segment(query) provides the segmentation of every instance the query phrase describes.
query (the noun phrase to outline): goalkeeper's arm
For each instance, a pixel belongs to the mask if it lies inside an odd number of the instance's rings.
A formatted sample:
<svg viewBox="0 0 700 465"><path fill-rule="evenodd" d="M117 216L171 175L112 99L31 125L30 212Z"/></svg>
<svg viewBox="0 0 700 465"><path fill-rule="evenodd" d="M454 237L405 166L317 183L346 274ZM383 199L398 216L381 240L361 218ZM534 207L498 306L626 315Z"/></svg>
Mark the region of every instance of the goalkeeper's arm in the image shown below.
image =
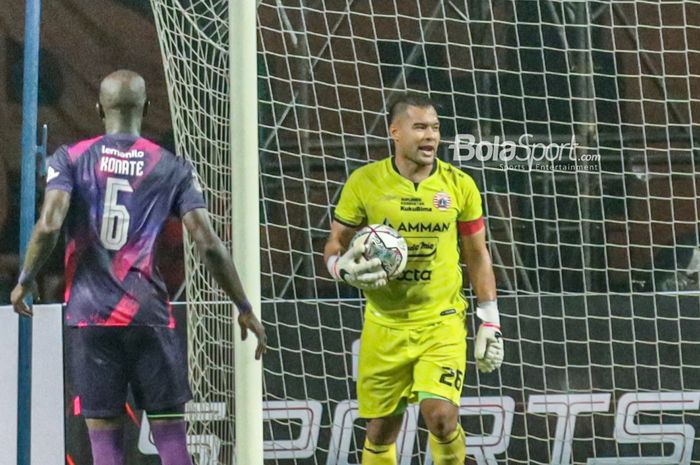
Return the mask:
<svg viewBox="0 0 700 465"><path fill-rule="evenodd" d="M491 259L486 245L483 221L479 221L461 228L462 259L466 265L473 291L477 298L476 315L481 321L476 337L474 353L478 369L483 372L490 372L501 367L504 355L504 350L500 324L500 318L496 301L496 286Z"/></svg>
<svg viewBox="0 0 700 465"><path fill-rule="evenodd" d="M364 290L375 289L386 285L387 281L386 272L382 270L380 259L365 260L364 255L364 245L356 244L351 250L346 249L357 229L347 226L337 221L332 221L331 230L324 248L324 258L329 274L337 281L343 281L353 286Z"/></svg>

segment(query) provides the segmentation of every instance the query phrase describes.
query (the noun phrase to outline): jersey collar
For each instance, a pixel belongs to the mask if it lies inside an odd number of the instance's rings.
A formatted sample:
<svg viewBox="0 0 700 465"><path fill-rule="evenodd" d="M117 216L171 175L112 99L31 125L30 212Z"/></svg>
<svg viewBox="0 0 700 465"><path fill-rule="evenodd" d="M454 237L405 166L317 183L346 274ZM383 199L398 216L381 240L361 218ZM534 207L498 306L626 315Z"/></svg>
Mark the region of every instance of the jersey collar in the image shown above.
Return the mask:
<svg viewBox="0 0 700 465"><path fill-rule="evenodd" d="M402 175L398 169L395 156L391 156L390 159L393 172L397 175L402 179L409 183L413 184L414 188L417 190L421 182L428 181L437 170L438 166L438 158L435 159L430 173L423 181L417 183L410 180Z"/></svg>

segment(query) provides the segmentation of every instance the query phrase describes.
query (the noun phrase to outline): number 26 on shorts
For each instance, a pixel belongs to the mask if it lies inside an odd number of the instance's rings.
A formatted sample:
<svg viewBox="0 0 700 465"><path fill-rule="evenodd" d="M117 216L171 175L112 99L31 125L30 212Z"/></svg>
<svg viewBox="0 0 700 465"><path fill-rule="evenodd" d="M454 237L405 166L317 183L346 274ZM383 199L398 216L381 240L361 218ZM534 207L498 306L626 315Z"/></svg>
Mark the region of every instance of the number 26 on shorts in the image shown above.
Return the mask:
<svg viewBox="0 0 700 465"><path fill-rule="evenodd" d="M454 387L456 390L461 391L463 379L463 372L460 370L455 370L449 367L441 367L443 373L439 379L439 383Z"/></svg>

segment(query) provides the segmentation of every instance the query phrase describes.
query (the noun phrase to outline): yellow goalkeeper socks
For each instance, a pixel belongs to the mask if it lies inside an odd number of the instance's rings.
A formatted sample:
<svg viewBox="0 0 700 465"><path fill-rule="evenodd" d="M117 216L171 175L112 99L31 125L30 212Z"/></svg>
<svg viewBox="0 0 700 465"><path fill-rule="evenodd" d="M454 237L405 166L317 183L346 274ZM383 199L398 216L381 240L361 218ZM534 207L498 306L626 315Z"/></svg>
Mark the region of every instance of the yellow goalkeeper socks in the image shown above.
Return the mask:
<svg viewBox="0 0 700 465"><path fill-rule="evenodd" d="M368 440L366 438L363 449L361 464L364 465L397 465L396 448L395 444L385 445L377 445L373 444Z"/></svg>
<svg viewBox="0 0 700 465"><path fill-rule="evenodd" d="M442 441L432 434L429 434L429 442L434 465L463 465L465 460L466 453L465 440L465 434L460 424L458 424L456 430L447 439Z"/></svg>

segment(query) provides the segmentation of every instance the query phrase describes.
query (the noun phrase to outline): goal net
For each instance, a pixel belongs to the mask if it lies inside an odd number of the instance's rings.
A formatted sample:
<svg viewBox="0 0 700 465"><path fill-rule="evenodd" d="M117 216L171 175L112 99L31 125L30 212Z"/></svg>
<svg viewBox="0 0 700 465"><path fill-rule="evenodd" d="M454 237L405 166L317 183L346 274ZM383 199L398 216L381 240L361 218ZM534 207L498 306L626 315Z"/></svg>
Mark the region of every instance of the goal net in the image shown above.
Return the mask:
<svg viewBox="0 0 700 465"><path fill-rule="evenodd" d="M468 464L700 464L700 453L693 443L700 420L700 368L698 284L698 130L700 106L700 1L464 1L264 0L258 2L258 64L263 317L272 345L264 360L265 457L268 464L359 464L365 423L357 417L355 379L357 345L362 324L360 294L329 279L321 256L333 208L351 170L390 155L385 101L408 89L426 92L435 100L441 119L441 158L472 174L484 196L489 244L497 276L507 356L499 374L477 374L470 353L460 416L467 433ZM178 151L192 160L201 177L219 234L230 242L230 187L227 2L222 0L152 0L164 61ZM231 308L210 303L224 299L187 245L190 359L195 405L215 412L194 414L190 432L200 443L199 463L231 463L233 452L233 353ZM409 409L398 445L401 465L431 463L424 426L415 409Z"/></svg>

